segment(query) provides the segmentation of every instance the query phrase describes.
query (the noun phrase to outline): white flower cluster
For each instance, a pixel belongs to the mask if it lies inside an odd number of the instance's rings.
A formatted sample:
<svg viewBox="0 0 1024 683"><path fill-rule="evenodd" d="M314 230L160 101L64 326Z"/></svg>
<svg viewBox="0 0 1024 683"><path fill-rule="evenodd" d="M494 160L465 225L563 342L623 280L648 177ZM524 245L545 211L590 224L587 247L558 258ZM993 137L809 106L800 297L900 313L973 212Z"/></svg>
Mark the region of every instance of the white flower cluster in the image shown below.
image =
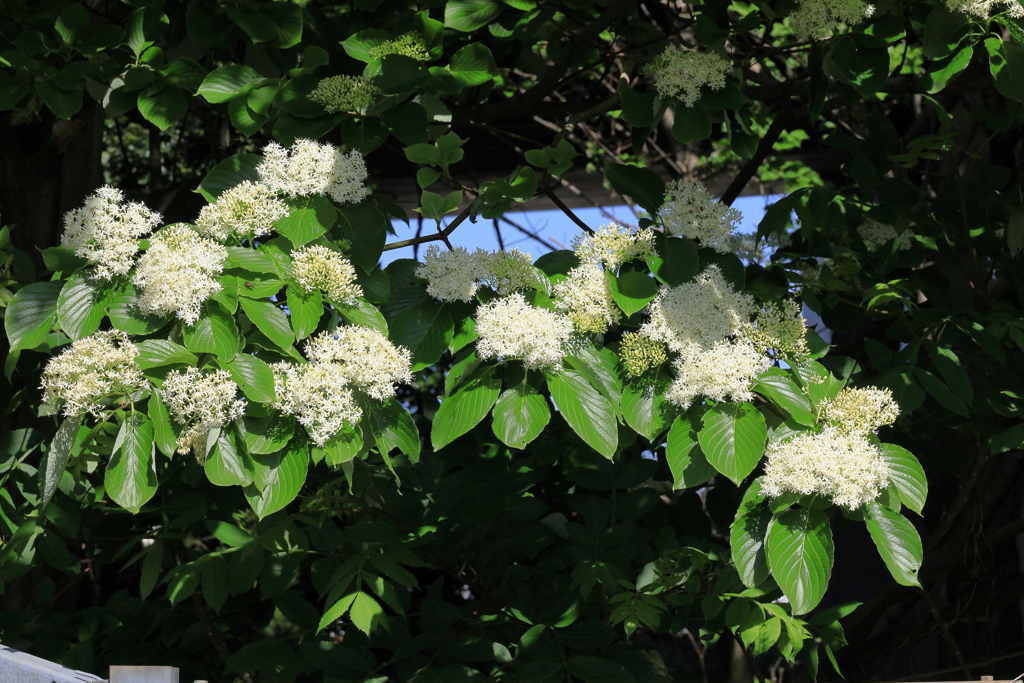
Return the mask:
<svg viewBox="0 0 1024 683"><path fill-rule="evenodd" d="M491 252L478 248L471 252L460 246L444 252L436 245L431 245L426 251L423 262L416 271L417 276L428 280L427 292L441 301L472 301L481 284L489 285L500 296L506 296L514 292L534 288L546 284L541 273L533 266L531 256L517 249Z"/></svg>
<svg viewBox="0 0 1024 683"><path fill-rule="evenodd" d="M799 7L789 16L790 24L799 37L806 39L815 39L828 37L842 24L853 26L872 16L875 10L874 6L862 0L801 0Z"/></svg>
<svg viewBox="0 0 1024 683"><path fill-rule="evenodd" d="M573 334L573 324L567 317L546 309L530 305L521 294L517 293L481 306L477 312L475 328L479 337L476 346L480 358L520 359L527 369L547 369L556 370L560 368L564 352L564 346Z"/></svg>
<svg viewBox="0 0 1024 683"><path fill-rule="evenodd" d="M852 510L875 499L888 484L890 471L878 448L861 433L848 433L828 425L819 433L804 432L786 441L772 443L768 446L765 473L761 486L761 493L770 497L777 497L788 491L806 495L815 493L826 496L836 504Z"/></svg>
<svg viewBox="0 0 1024 683"><path fill-rule="evenodd" d="M748 322L756 310L753 298L749 295L735 290L725 279L717 265L709 265L694 281L673 287L663 285L655 298L649 305L650 319L640 328L640 333L653 339L664 343L673 351L686 356L709 349L718 342L739 333L744 323Z"/></svg>
<svg viewBox="0 0 1024 683"><path fill-rule="evenodd" d="M910 231L897 232L893 226L868 218L857 228L858 233L870 253L874 252L893 239L897 240L898 249L902 251L912 248L912 236Z"/></svg>
<svg viewBox="0 0 1024 683"><path fill-rule="evenodd" d="M802 316L801 305L795 301L786 301L776 304L770 304L757 314L756 323L745 323L740 334L762 353L766 354L770 352L787 357L807 355L809 351L805 340L807 320Z"/></svg>
<svg viewBox="0 0 1024 683"><path fill-rule="evenodd" d="M125 203L123 192L110 186L102 186L86 199L83 206L64 215L64 232L61 239L63 245L73 250L76 255L96 264L96 277L107 280L129 273L139 248L139 240L150 233L162 220L161 215L152 211L142 204L133 202Z"/></svg>
<svg viewBox="0 0 1024 683"><path fill-rule="evenodd" d="M753 400L750 384L772 366L770 360L747 342L720 341L709 349L700 351L674 362L676 376L666 395L666 399L686 410L698 395L721 402L728 400L743 402Z"/></svg>
<svg viewBox="0 0 1024 683"><path fill-rule="evenodd" d="M394 385L411 383L412 379L411 368L411 352L403 347L397 347L378 331L367 327L350 325L340 327L332 332L324 332L307 343L305 354L311 364L334 364L340 366L338 377L343 377L374 399L383 401L395 395Z"/></svg>
<svg viewBox="0 0 1024 683"><path fill-rule="evenodd" d="M223 192L214 203L203 207L196 221L196 229L199 234L221 241L226 241L230 235L240 239L248 239L265 235L271 231L274 223L289 214L289 209L272 190L261 184L248 181L243 182Z"/></svg>
<svg viewBox="0 0 1024 683"><path fill-rule="evenodd" d="M350 112L361 112L372 106L380 94L380 90L363 76L336 75L321 80L313 91L309 93L308 99L322 105L329 113Z"/></svg>
<svg viewBox="0 0 1024 683"><path fill-rule="evenodd" d="M216 278L221 274L227 253L224 247L209 239L202 238L186 224L175 224L165 228L151 239L149 248L139 261L133 282L140 290L138 305L141 313L162 316L176 313L177 317L191 326L199 317L202 303L223 288Z"/></svg>
<svg viewBox="0 0 1024 683"><path fill-rule="evenodd" d="M74 342L58 356L48 362L43 372L41 386L44 391L43 402L52 405L63 401L63 414L68 417L89 413L98 417L105 407L99 402L106 398L126 397L136 392L148 390L150 383L143 375L136 361L139 351L126 334L119 331L102 331Z"/></svg>
<svg viewBox="0 0 1024 683"><path fill-rule="evenodd" d="M947 0L947 8L951 11L958 11L976 16L986 20L996 13L1005 12L1012 18L1024 18L1024 7L1019 0Z"/></svg>
<svg viewBox="0 0 1024 683"><path fill-rule="evenodd" d="M596 264L586 263L578 267L571 269L566 279L556 284L553 290L556 300L556 308L571 320L576 330L582 334L604 332L608 327L617 323L622 317L614 299L604 270Z"/></svg>
<svg viewBox="0 0 1024 683"><path fill-rule="evenodd" d="M670 46L649 64L644 71L653 74L655 87L662 97L675 97L680 99L686 107L693 107L699 98L701 87L706 86L714 90L723 89L726 84L725 76L731 71L731 66L726 59L712 52L688 52L676 46Z"/></svg>
<svg viewBox="0 0 1024 683"><path fill-rule="evenodd" d="M601 227L592 234L578 235L573 241L573 249L581 263L603 264L610 270L616 270L620 264L636 259L645 259L655 255L654 232L648 228L634 232L622 226L610 224Z"/></svg>
<svg viewBox="0 0 1024 683"><path fill-rule="evenodd" d="M834 398L823 401L819 406L820 417L836 429L845 433L865 435L874 432L881 427L893 424L901 412L889 389L863 388L848 388L839 392Z"/></svg>
<svg viewBox="0 0 1024 683"><path fill-rule="evenodd" d="M186 455L191 449L199 460L205 460L207 437L212 429L221 427L243 415L246 400L237 398L238 388L227 371L221 370L206 372L194 367L189 367L183 373L176 370L168 373L161 391L163 400L175 422L184 428L177 440L177 452Z"/></svg>
<svg viewBox="0 0 1024 683"><path fill-rule="evenodd" d="M320 144L311 140L299 139L289 151L272 141L264 149L264 159L256 169L262 183L271 190L292 197L320 194L328 195L338 203L359 203L365 198L367 173L363 158L356 150L344 155L331 144Z"/></svg>
<svg viewBox="0 0 1024 683"><path fill-rule="evenodd" d="M349 386L349 377L346 371L347 364L332 362L318 362L299 365L282 361L271 366L274 373L276 394L278 398L273 407L287 414L294 415L307 431L311 440L318 446L322 446L333 436L347 425L355 425L361 417L362 413Z"/></svg>
<svg viewBox="0 0 1024 683"><path fill-rule="evenodd" d="M294 281L308 291L319 289L323 291L331 301L338 304L355 305L363 294L362 288L356 281L356 272L351 263L339 253L321 245L309 245L292 252L291 270Z"/></svg>
<svg viewBox="0 0 1024 683"><path fill-rule="evenodd" d="M719 252L729 252L732 246L731 239L742 218L741 212L715 200L707 189L701 183L676 180L668 185L665 202L659 210L659 216L669 233L698 241L701 246L712 248Z"/></svg>

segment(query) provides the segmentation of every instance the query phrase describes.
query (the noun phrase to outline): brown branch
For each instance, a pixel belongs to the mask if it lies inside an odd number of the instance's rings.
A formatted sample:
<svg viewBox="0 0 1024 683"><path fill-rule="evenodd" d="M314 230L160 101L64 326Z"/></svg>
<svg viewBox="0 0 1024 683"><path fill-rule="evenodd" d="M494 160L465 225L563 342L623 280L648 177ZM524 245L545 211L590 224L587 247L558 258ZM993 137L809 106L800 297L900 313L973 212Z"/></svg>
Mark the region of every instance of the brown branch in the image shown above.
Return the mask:
<svg viewBox="0 0 1024 683"><path fill-rule="evenodd" d="M913 681L921 679L965 670L965 667L958 666L949 668L937 670L920 674L915 674L902 678L892 679L895 681ZM979 662L975 662L970 665L970 668L974 668L981 667L1001 661L1017 657L1024 656L1024 651L1020 651L991 658Z"/></svg>
<svg viewBox="0 0 1024 683"><path fill-rule="evenodd" d="M554 193L553 189L549 188L544 192L560 210L568 216L571 220L588 234L593 234L594 231L575 215L563 201Z"/></svg>
<svg viewBox="0 0 1024 683"><path fill-rule="evenodd" d="M442 230L435 234L428 235L402 240L385 245L382 251L387 251L409 246L435 241L442 240L448 245L448 236L463 222L471 215L472 204L470 204L447 226Z"/></svg>
<svg viewBox="0 0 1024 683"><path fill-rule="evenodd" d="M781 134L788 124L792 115L784 111L778 115L769 127L764 136L760 141L753 155L744 165L721 197L720 202L729 207L740 194L752 178L758 169L773 149Z"/></svg>

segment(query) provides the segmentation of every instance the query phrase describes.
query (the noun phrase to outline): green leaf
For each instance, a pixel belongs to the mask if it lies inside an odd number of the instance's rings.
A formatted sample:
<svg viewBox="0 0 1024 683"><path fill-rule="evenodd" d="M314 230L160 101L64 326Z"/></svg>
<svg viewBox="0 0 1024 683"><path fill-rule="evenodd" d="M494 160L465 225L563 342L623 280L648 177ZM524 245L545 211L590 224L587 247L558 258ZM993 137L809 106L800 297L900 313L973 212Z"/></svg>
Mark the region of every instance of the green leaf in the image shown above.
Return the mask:
<svg viewBox="0 0 1024 683"><path fill-rule="evenodd" d="M172 606L174 606L191 596L199 585L200 581L200 577L196 564L190 563L182 566L181 570L170 580L167 593Z"/></svg>
<svg viewBox="0 0 1024 683"><path fill-rule="evenodd" d="M560 372L547 374L547 385L558 410L576 433L589 445L607 458L612 459L618 447L618 432L615 410L610 401L588 382L584 375L574 369L565 369Z"/></svg>
<svg viewBox="0 0 1024 683"><path fill-rule="evenodd" d="M231 156L214 166L204 177L195 191L212 203L225 191L234 187L244 181L259 182L259 177L256 168L263 160L262 156L250 153L244 153Z"/></svg>
<svg viewBox="0 0 1024 683"><path fill-rule="evenodd" d="M639 93L629 86L621 86L618 91L622 105L622 118L635 127L645 127L653 125L656 112L655 107L658 97L656 91L651 91L644 93Z"/></svg>
<svg viewBox="0 0 1024 683"><path fill-rule="evenodd" d="M683 144L688 145L698 140L704 140L712 134L712 121L706 109L699 100L692 107L678 106L674 109L674 120L672 128L673 137Z"/></svg>
<svg viewBox="0 0 1024 683"><path fill-rule="evenodd" d="M159 389L154 389L151 394L148 407L148 415L154 426L154 440L158 449L168 458L174 455L177 445L177 437L172 426L172 421L168 410L163 402Z"/></svg>
<svg viewBox="0 0 1024 683"><path fill-rule="evenodd" d="M263 454L274 453L282 449L287 444L294 434L295 428L295 419L290 415L276 414L268 418L259 419L245 418L244 423L246 428L245 433L245 440L248 452L252 454Z"/></svg>
<svg viewBox="0 0 1024 683"><path fill-rule="evenodd" d="M967 45L932 67L927 73L922 76L922 82L928 93L933 94L940 92L957 76L967 68L974 54L974 45Z"/></svg>
<svg viewBox="0 0 1024 683"><path fill-rule="evenodd" d="M924 55L933 60L942 58L952 54L961 41L971 33L971 20L964 12L957 10L952 10L940 5L932 9L927 18L922 43Z"/></svg>
<svg viewBox="0 0 1024 683"><path fill-rule="evenodd" d="M664 398L671 380L663 372L659 371L654 375L635 378L624 384L621 400L622 412L627 424L652 443L668 428L675 413L674 407Z"/></svg>
<svg viewBox="0 0 1024 683"><path fill-rule="evenodd" d="M500 75L499 71L490 50L484 45L480 43L471 43L458 50L453 56L448 69L457 80L465 87L479 86Z"/></svg>
<svg viewBox="0 0 1024 683"><path fill-rule="evenodd" d="M366 203L343 206L337 213L337 226L332 234L338 239L348 240L351 245L351 261L368 273L374 270L383 251L387 235L388 221L381 211Z"/></svg>
<svg viewBox="0 0 1024 683"><path fill-rule="evenodd" d="M393 38L389 32L382 29L371 28L362 30L354 34L341 43L342 47L349 56L358 61L369 63L377 59L370 53L374 48Z"/></svg>
<svg viewBox="0 0 1024 683"><path fill-rule="evenodd" d="M406 409L394 399L390 399L382 405L372 401L368 407L368 423L378 448L385 455L391 452L394 448L398 448L414 462L418 461L421 447L419 434L414 422Z"/></svg>
<svg viewBox="0 0 1024 683"><path fill-rule="evenodd" d="M755 468L764 452L767 430L764 418L758 410L748 403L723 403L715 406L704 415L703 427L697 436L709 463L739 486L747 475Z"/></svg>
<svg viewBox="0 0 1024 683"><path fill-rule="evenodd" d="M767 560L773 576L789 600L794 615L807 613L817 605L824 595L831 573L833 561L833 543L828 517L818 509L794 508L780 514L770 522L767 534Z"/></svg>
<svg viewBox="0 0 1024 683"><path fill-rule="evenodd" d="M816 418L807 396L796 384L788 372L779 368L772 368L760 376L753 386L753 390L771 401L776 405L784 410L797 422L804 425L816 425Z"/></svg>
<svg viewBox="0 0 1024 683"><path fill-rule="evenodd" d="M627 195L644 209L653 215L663 203L665 195L665 183L655 172L647 168L613 163L606 163L604 168L605 176L614 191L621 195Z"/></svg>
<svg viewBox="0 0 1024 683"><path fill-rule="evenodd" d="M238 301L249 320L274 343L287 352L293 348L294 336L292 329L286 314L274 303L266 301L259 301L243 298Z"/></svg>
<svg viewBox="0 0 1024 683"><path fill-rule="evenodd" d="M56 272L71 273L88 264L87 260L75 255L73 250L61 246L48 248L42 251L42 256L45 267L52 272Z"/></svg>
<svg viewBox="0 0 1024 683"><path fill-rule="evenodd" d="M304 22L303 7L297 4L287 3L272 3L268 6L265 6L259 10L264 13L273 21L277 36L269 43L272 47L280 49L287 49L298 45L302 40Z"/></svg>
<svg viewBox="0 0 1024 683"><path fill-rule="evenodd" d="M454 322L444 306L429 302L408 307L399 312L390 323L390 337L391 341L410 350L413 356L412 371L419 370L435 363L445 351L452 340L454 332Z"/></svg>
<svg viewBox="0 0 1024 683"><path fill-rule="evenodd" d="M153 591L162 572L162 563L164 546L162 541L156 539L146 553L145 558L142 563L140 575L140 596L142 600L146 600Z"/></svg>
<svg viewBox="0 0 1024 683"><path fill-rule="evenodd" d="M227 561L223 556L211 555L202 568L201 582L202 596L209 605L218 613L228 598L229 570Z"/></svg>
<svg viewBox="0 0 1024 683"><path fill-rule="evenodd" d="M695 243L691 240L683 238L658 237L658 252L662 255L658 258L647 260L651 270L659 280L671 286L676 286L693 280L700 271L701 266Z"/></svg>
<svg viewBox="0 0 1024 683"><path fill-rule="evenodd" d="M159 71L169 85L186 91L195 92L201 84L206 75L206 71L194 60L186 57L178 57Z"/></svg>
<svg viewBox="0 0 1024 683"><path fill-rule="evenodd" d="M116 450L107 466L104 478L105 491L114 502L133 513L138 513L142 506L152 498L158 486L155 462L154 427L149 417L140 413L130 413L122 424L119 436L120 448Z"/></svg>
<svg viewBox="0 0 1024 683"><path fill-rule="evenodd" d="M613 298L619 307L628 317L644 308L656 296L659 285L658 281L643 271L629 270L623 270L617 276L609 270L605 270L606 275Z"/></svg>
<svg viewBox="0 0 1024 683"><path fill-rule="evenodd" d="M349 610L356 597L355 592L342 598L335 603L325 612L320 621L317 630L319 632L339 619Z"/></svg>
<svg viewBox="0 0 1024 683"><path fill-rule="evenodd" d="M135 287L129 284L115 294L109 308L108 313L111 322L115 328L132 335L145 335L150 334L164 327L171 320L173 316L159 317L144 314L139 310Z"/></svg>
<svg viewBox="0 0 1024 683"><path fill-rule="evenodd" d="M943 379L955 395L963 401L968 408L974 402L974 391L969 375L957 355L951 349L940 347L930 340L926 340L924 344L929 356L941 375Z"/></svg>
<svg viewBox="0 0 1024 683"><path fill-rule="evenodd" d="M324 312L324 307L321 292L316 289L307 292L301 285L291 284L288 286L287 301L292 329L296 339L302 340L308 337L316 328Z"/></svg>
<svg viewBox="0 0 1024 683"><path fill-rule="evenodd" d="M100 284L99 280L82 276L75 276L68 280L61 291L57 306L57 319L62 331L75 341L89 335L98 330L106 311L106 307L109 302L108 292Z"/></svg>
<svg viewBox="0 0 1024 683"><path fill-rule="evenodd" d="M329 198L319 195L305 197L289 198L284 200L290 209L290 214L277 221L274 225L275 231L285 237L297 248L316 239L328 231L334 223L337 217L337 212Z"/></svg>
<svg viewBox="0 0 1024 683"><path fill-rule="evenodd" d="M203 465L207 478L211 483L217 486L248 485L254 481L254 465L252 459L245 449L243 440L237 427L233 424L220 430L215 443L207 456Z"/></svg>
<svg viewBox="0 0 1024 683"><path fill-rule="evenodd" d="M208 301L203 307L203 312L199 319L192 326L184 325L182 331L186 348L196 353L213 353L223 362L230 361L237 354L241 340L233 317L218 306Z"/></svg>
<svg viewBox="0 0 1024 683"><path fill-rule="evenodd" d="M503 12L504 6L497 0L449 0L445 6L445 17L444 22L446 27L463 32L473 32L489 23Z"/></svg>
<svg viewBox="0 0 1024 683"><path fill-rule="evenodd" d="M251 83L263 80L262 76L252 68L237 64L233 64L216 69L207 75L196 93L211 103L220 103L229 101L242 95L243 88Z"/></svg>
<svg viewBox="0 0 1024 683"><path fill-rule="evenodd" d="M990 451L993 455L1020 448L1024 445L1024 424L1019 424L1002 431L989 438L988 443Z"/></svg>
<svg viewBox="0 0 1024 683"><path fill-rule="evenodd" d="M863 507L864 518L869 532L882 558L894 579L901 585L910 586L920 586L917 575L923 561L923 549L919 534L910 521L898 513L878 503L872 502Z"/></svg>
<svg viewBox="0 0 1024 683"><path fill-rule="evenodd" d="M863 97L869 97L875 94L884 84L889 72L889 59L888 50L883 47L869 47L850 39L839 41L832 50L832 61L838 70Z"/></svg>
<svg viewBox="0 0 1024 683"><path fill-rule="evenodd" d="M247 137L251 137L257 133L267 121L267 117L256 112L249 105L246 97L240 97L230 101L228 105L228 110L229 118L234 128Z"/></svg>
<svg viewBox="0 0 1024 683"><path fill-rule="evenodd" d="M254 456L255 476L253 484L245 487L244 492L251 507L260 519L282 509L296 498L306 478L309 459L309 453L304 439L293 439L285 450L280 453Z"/></svg>
<svg viewBox="0 0 1024 683"><path fill-rule="evenodd" d="M494 374L494 366L481 366L474 374L459 386L458 390L443 399L432 421L431 437L433 449L437 451L472 429L488 414L498 397L501 387L501 380Z"/></svg>
<svg viewBox="0 0 1024 683"><path fill-rule="evenodd" d="M390 54L385 56L378 62L371 63L364 72L364 75L372 77L372 83L380 90L383 95L398 95L401 99L416 88L426 83L429 78L429 73L421 62L408 56L397 54Z"/></svg>
<svg viewBox="0 0 1024 683"><path fill-rule="evenodd" d="M611 660L590 656L578 656L568 660L565 666L572 676L586 683L634 683L634 678L624 666Z"/></svg>
<svg viewBox="0 0 1024 683"><path fill-rule="evenodd" d="M136 361L142 370L168 365L177 364L195 365L198 360L197 356L189 351L184 347L174 342L163 339L151 339L135 343L139 353Z"/></svg>
<svg viewBox="0 0 1024 683"><path fill-rule="evenodd" d="M157 126L162 132L178 122L187 110L187 100L182 90L176 87L164 83L160 83L144 89L138 96L137 103L139 111L145 119Z"/></svg>
<svg viewBox="0 0 1024 683"><path fill-rule="evenodd" d="M41 282L30 284L18 290L11 299L5 312L4 325L11 352L21 349L31 349L44 342L56 319L59 298L65 281Z"/></svg>
<svg viewBox="0 0 1024 683"><path fill-rule="evenodd" d="M494 405L492 430L502 442L511 447L522 449L540 435L550 420L551 412L547 399L528 383L524 381L515 386L505 390L498 398Z"/></svg>
<svg viewBox="0 0 1024 683"><path fill-rule="evenodd" d="M772 516L769 507L759 504L760 481L756 480L746 491L730 529L730 544L732 557L741 580L749 588L755 588L763 583L769 576L769 569L765 546L766 535Z"/></svg>
<svg viewBox="0 0 1024 683"><path fill-rule="evenodd" d="M329 466L338 466L355 458L364 448L363 430L358 425L354 427L346 427L333 436L324 444L325 460Z"/></svg>
<svg viewBox="0 0 1024 683"><path fill-rule="evenodd" d="M890 471L890 482L895 486L899 493L901 502L914 511L921 515L926 501L928 490L928 482L924 471L918 459L911 453L902 447L892 444L879 444L883 460L887 463Z"/></svg>
<svg viewBox="0 0 1024 683"><path fill-rule="evenodd" d="M364 299L360 298L356 306L347 306L335 305L339 315L349 324L365 326L378 331L387 336L389 332L389 327L381 311Z"/></svg>
<svg viewBox="0 0 1024 683"><path fill-rule="evenodd" d="M79 415L67 418L62 422L55 435L48 450L44 454L38 472L40 482L38 487L41 494L39 506L41 510L45 509L57 490L59 482L65 470L83 416Z"/></svg>
<svg viewBox="0 0 1024 683"><path fill-rule="evenodd" d="M426 143L429 137L428 118L427 113L423 106L415 102L409 102L390 109L380 114L381 121L386 125L393 135L406 145Z"/></svg>
<svg viewBox="0 0 1024 683"><path fill-rule="evenodd" d="M699 445L696 431L690 419L685 415L680 415L675 420L667 436L666 458L674 479L673 489L692 488L703 485L716 474L716 470L708 461Z"/></svg>
<svg viewBox="0 0 1024 683"><path fill-rule="evenodd" d="M225 364L234 382L239 385L246 398L259 403L271 403L277 400L273 372L268 364L252 355L240 354L231 361Z"/></svg>
<svg viewBox="0 0 1024 683"><path fill-rule="evenodd" d="M67 90L59 87L47 78L41 78L35 82L35 89L40 98L58 118L69 120L76 113L81 110L83 103L83 94L84 90L81 86L72 90Z"/></svg>
<svg viewBox="0 0 1024 683"><path fill-rule="evenodd" d="M912 369L914 376L927 392L943 406L950 411L967 417L970 412L968 407L959 396L951 391L949 387L932 373L916 366Z"/></svg>

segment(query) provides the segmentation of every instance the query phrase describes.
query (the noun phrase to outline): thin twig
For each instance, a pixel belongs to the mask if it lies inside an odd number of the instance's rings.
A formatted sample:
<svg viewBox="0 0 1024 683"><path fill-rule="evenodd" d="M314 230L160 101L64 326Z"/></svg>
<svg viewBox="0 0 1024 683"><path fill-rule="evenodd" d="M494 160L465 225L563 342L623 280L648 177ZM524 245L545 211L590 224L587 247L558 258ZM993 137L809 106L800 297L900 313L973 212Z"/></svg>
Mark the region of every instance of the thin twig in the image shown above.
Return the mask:
<svg viewBox="0 0 1024 683"><path fill-rule="evenodd" d="M552 188L548 188L545 193L559 209L563 211L568 217L582 229L589 234L593 234L594 231L575 215L554 192Z"/></svg>
<svg viewBox="0 0 1024 683"><path fill-rule="evenodd" d="M399 241L384 245L383 251L387 251L428 242L443 240L447 241L447 237L471 214L472 205L466 207L451 223L442 230L435 234L427 235Z"/></svg>
<svg viewBox="0 0 1024 683"><path fill-rule="evenodd" d="M892 679L897 682L902 681L911 681L965 670L964 667L958 666L924 673L915 674L901 678ZM972 663L970 667L975 668L984 666L1016 657L1020 657L1024 656L1024 651L1020 651Z"/></svg>
<svg viewBox="0 0 1024 683"><path fill-rule="evenodd" d="M789 121L790 115L784 112L779 114L772 123L759 143L753 155L740 170L722 196L720 202L729 207L740 194L755 174L773 148Z"/></svg>

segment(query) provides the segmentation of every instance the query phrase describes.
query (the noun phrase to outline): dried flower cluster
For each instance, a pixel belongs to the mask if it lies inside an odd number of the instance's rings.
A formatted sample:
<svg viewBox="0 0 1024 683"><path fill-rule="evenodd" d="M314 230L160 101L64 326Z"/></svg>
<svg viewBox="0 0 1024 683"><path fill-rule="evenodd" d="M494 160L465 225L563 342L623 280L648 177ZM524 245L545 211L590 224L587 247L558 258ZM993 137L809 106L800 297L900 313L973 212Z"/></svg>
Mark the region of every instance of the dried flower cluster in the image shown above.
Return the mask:
<svg viewBox="0 0 1024 683"><path fill-rule="evenodd" d="M797 10L789 16L790 24L799 37L806 39L826 38L833 33L843 24L853 26L872 16L874 12L875 6L861 0L802 0Z"/></svg>
<svg viewBox="0 0 1024 683"><path fill-rule="evenodd" d="M274 223L289 214L289 209L276 194L264 185L247 181L243 182L223 192L214 203L203 207L196 221L195 227L199 234L220 241L224 241L233 236L239 239L248 239L265 235L271 231Z"/></svg>
<svg viewBox="0 0 1024 683"><path fill-rule="evenodd" d="M356 272L351 263L339 253L321 245L309 245L292 252L291 272L293 280L308 291L319 289L325 293L328 299L337 304L354 305L363 294L362 288L356 281Z"/></svg>
<svg viewBox="0 0 1024 683"><path fill-rule="evenodd" d="M517 293L481 306L477 312L475 328L479 338L476 344L477 352L481 358L520 359L528 369L560 369L565 347L573 332L573 324L568 318L550 310L530 305L521 294Z"/></svg>
<svg viewBox="0 0 1024 683"><path fill-rule="evenodd" d="M344 155L331 144L320 144L311 140L299 139L289 151L272 141L264 149L264 159L256 168L261 182L271 190L292 197L320 194L329 196L338 203L359 203L365 198L367 171L362 157L356 150Z"/></svg>
<svg viewBox="0 0 1024 683"><path fill-rule="evenodd" d="M712 248L722 253L731 251L732 243L731 238L742 219L742 214L737 210L714 200L710 193L701 183L678 180L668 184L665 202L659 210L659 216L669 233L698 241L702 247Z"/></svg>
<svg viewBox="0 0 1024 683"><path fill-rule="evenodd" d="M712 52L689 52L675 46L670 46L647 66L646 72L653 74L655 87L662 97L674 97L680 99L686 107L693 107L699 98L701 88L705 86L713 90L723 89L726 84L725 76L731 71L731 66L726 59Z"/></svg>
<svg viewBox="0 0 1024 683"><path fill-rule="evenodd" d="M173 371L167 375L161 393L163 400L175 422L184 428L177 439L177 452L185 455L191 450L199 460L205 460L207 439L210 430L224 426L243 415L246 400L237 397L239 388L225 370L204 371L190 366L183 372Z"/></svg>
<svg viewBox="0 0 1024 683"><path fill-rule="evenodd" d="M140 290L138 305L141 313L159 316L174 314L190 326L199 319L201 306L208 298L223 288L216 278L221 274L228 250L210 239L201 237L186 224L176 224L166 227L151 239L149 248L139 261L133 281Z"/></svg>
<svg viewBox="0 0 1024 683"><path fill-rule="evenodd" d="M655 255L654 234L651 229L644 229L634 232L622 226L611 224L601 227L592 234L579 235L573 241L573 249L581 263L603 264L607 268L614 271L623 263L636 259L645 259Z"/></svg>
<svg viewBox="0 0 1024 683"><path fill-rule="evenodd" d="M332 362L320 362L301 364L282 362L271 366L274 373L276 394L278 398L273 407L287 414L294 415L307 431L311 440L318 446L323 446L329 439L346 426L358 423L362 413L349 386L349 377L344 363Z"/></svg>
<svg viewBox="0 0 1024 683"><path fill-rule="evenodd" d="M848 433L829 425L819 433L801 433L788 440L770 444L767 450L767 460L761 491L765 496L776 497L788 491L805 495L816 494L827 496L836 504L853 510L875 499L888 484L890 471L878 448L861 433Z"/></svg>
<svg viewBox="0 0 1024 683"><path fill-rule="evenodd" d="M308 99L322 105L329 113L350 112L361 112L372 106L380 95L380 90L363 76L336 75L321 80L313 91L309 93Z"/></svg>
<svg viewBox="0 0 1024 683"><path fill-rule="evenodd" d="M912 248L912 235L910 231L904 231L898 234L894 227L869 218L864 221L857 229L859 235L870 253L876 251L893 239L897 240L898 249L902 251Z"/></svg>
<svg viewBox="0 0 1024 683"><path fill-rule="evenodd" d="M102 331L74 342L60 354L48 362L43 372L41 387L44 391L43 402L54 406L63 401L63 414L69 417L89 413L98 417L103 410L102 399L127 397L136 392L148 390L150 383L143 375L137 363L139 351L126 334L119 331Z"/></svg>
<svg viewBox="0 0 1024 683"><path fill-rule="evenodd" d="M63 245L73 250L76 255L96 264L95 277L107 280L127 274L132 267L139 248L139 240L153 231L162 219L161 215L136 202L125 202L122 191L109 186L103 186L87 197L82 207L68 212L64 217L64 232L61 239Z"/></svg>
<svg viewBox="0 0 1024 683"><path fill-rule="evenodd" d="M361 326L350 325L340 327L332 332L324 332L307 342L305 354L311 364L335 364L340 366L339 375L374 399L382 401L394 396L395 384L406 384L412 381L411 367L412 355L406 348L396 346L377 330Z"/></svg>

